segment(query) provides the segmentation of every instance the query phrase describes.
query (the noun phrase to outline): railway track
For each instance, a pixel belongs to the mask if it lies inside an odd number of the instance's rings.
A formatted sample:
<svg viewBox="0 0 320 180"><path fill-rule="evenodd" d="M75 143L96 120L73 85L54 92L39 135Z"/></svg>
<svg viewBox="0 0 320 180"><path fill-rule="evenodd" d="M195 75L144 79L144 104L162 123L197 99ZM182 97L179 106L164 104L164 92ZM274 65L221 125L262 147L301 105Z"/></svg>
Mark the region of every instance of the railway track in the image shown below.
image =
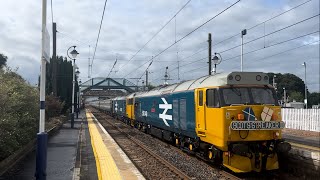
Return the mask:
<svg viewBox="0 0 320 180"><path fill-rule="evenodd" d="M180 166L166 160L151 148L146 146L142 141L134 137L138 133L133 132L133 128L120 121L116 120L108 115L99 111L95 109L91 108L91 112L96 116L99 121L125 152L139 169L144 176L148 179L202 179L224 179L237 180L242 178L237 177L230 173L216 168L211 166L207 170L208 177L202 173L202 176L198 174L187 172L189 170L190 166L187 168L181 168ZM178 153L193 159L198 159L194 157L191 157L184 153L181 153L182 151L168 144L166 145L171 149ZM198 163L202 164L202 161L196 160ZM212 174L217 174L213 177ZM156 139L154 138L150 136L150 138ZM132 141L129 144L128 141ZM158 164L152 164L156 162ZM196 167L198 165L192 165Z"/></svg>
<svg viewBox="0 0 320 180"><path fill-rule="evenodd" d="M109 116L93 111L92 113L97 117L102 125L114 139L117 143L124 151L130 158L133 162L140 170L143 175L148 179L193 179L190 177L157 154L151 150L140 141L132 136L126 131L128 127L127 127L121 123L117 122L111 122L113 119Z"/></svg>

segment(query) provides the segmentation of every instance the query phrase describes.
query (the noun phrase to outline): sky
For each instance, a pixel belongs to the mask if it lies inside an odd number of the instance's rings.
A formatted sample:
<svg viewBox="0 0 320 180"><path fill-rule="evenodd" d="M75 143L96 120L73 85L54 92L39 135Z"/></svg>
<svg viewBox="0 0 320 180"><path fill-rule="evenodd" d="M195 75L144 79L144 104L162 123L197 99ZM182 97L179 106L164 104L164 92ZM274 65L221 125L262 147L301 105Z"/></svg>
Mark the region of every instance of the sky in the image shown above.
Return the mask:
<svg viewBox="0 0 320 180"><path fill-rule="evenodd" d="M109 77L114 78L125 78L137 84L137 78L144 78L147 67L153 61L149 69L149 82L153 85L163 84L166 66L168 66L169 78L169 83L174 83L184 80L194 79L208 74L208 33L212 33L212 53L220 53L222 60L217 67L217 72L223 72L240 71L240 58L241 30L247 29L247 33L243 38L244 45L243 70L247 71L285 73L292 73L304 80L304 70L303 62L307 63L307 85L310 92L320 92L319 53L319 0L242 0L219 15L218 14L237 1L235 0L191 0L148 44L144 46L178 11L189 0L108 0L102 25L98 44L95 52L96 43L105 0L51 0L47 1L47 28L52 38L52 22L57 22L57 55L66 57L69 46L77 46L78 55L76 63L79 68L81 82L88 80L88 58L93 62L90 77L107 77L117 58L117 62ZM9 0L0 0L0 52L8 57L7 65L14 69L32 84L36 84L40 73L41 41L41 1ZM195 29L212 18L216 17L198 29ZM195 31L187 36L191 31Z"/></svg>

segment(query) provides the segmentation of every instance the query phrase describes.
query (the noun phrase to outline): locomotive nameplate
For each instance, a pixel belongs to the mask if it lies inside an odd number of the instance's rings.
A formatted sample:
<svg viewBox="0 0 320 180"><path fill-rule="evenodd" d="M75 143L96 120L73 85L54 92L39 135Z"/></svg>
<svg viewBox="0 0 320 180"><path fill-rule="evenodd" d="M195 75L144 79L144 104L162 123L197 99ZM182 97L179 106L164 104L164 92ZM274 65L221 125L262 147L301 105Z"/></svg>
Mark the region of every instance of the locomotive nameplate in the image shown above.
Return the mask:
<svg viewBox="0 0 320 180"><path fill-rule="evenodd" d="M285 123L282 121L232 121L230 125L230 128L233 130L269 130L282 129L285 127Z"/></svg>

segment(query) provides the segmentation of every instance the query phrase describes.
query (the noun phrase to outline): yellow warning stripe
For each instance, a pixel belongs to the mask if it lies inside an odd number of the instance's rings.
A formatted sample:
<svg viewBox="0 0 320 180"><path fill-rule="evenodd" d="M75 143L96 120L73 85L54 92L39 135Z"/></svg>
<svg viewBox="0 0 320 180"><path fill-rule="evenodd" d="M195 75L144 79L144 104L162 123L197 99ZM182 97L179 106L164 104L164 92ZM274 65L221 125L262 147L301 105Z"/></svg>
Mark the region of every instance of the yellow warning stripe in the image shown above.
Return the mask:
<svg viewBox="0 0 320 180"><path fill-rule="evenodd" d="M293 146L294 146L307 149L318 151L320 151L320 148L318 147L311 146L295 143L287 141Z"/></svg>
<svg viewBox="0 0 320 180"><path fill-rule="evenodd" d="M98 177L99 180L113 180L122 179L114 160L108 150L104 143L95 123L93 120L94 118L93 114L86 110L86 115L88 123L89 130L91 138L91 142L96 162L97 171Z"/></svg>

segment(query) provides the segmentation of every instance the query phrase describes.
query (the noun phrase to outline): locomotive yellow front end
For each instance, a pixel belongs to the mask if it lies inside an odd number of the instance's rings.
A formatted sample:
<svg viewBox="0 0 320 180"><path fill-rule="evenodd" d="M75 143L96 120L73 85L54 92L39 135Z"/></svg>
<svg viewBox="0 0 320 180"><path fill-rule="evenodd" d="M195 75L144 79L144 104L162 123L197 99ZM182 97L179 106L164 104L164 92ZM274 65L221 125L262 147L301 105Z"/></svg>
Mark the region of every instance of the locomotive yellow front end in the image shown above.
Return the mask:
<svg viewBox="0 0 320 180"><path fill-rule="evenodd" d="M278 155L281 152L285 152L290 150L290 144L283 142L281 135L281 129L283 129L285 125L281 120L281 109L279 106L261 105L249 105L251 106L242 105L240 106L236 106L224 108L226 125L225 126L225 139L227 150L223 154L223 165L235 172L248 172L253 171L260 172L264 170L274 170L279 168Z"/></svg>
<svg viewBox="0 0 320 180"><path fill-rule="evenodd" d="M234 172L239 173L255 171L258 172L270 170L274 170L279 168L278 157L279 153L290 151L290 145L282 140L281 134L281 130L285 127L285 123L281 119L281 108L276 97L276 93L273 87L269 85L269 79L266 73L240 72L234 72L226 76L224 83L220 86L203 88L196 91L204 91L204 101L206 101L204 109L204 123L198 123L196 130L201 140L213 146L209 148L209 158L218 158L223 165ZM205 136L201 136L199 132L201 124L204 124L204 132ZM197 113L197 122L201 121L201 113L198 106Z"/></svg>
<svg viewBox="0 0 320 180"><path fill-rule="evenodd" d="M290 150L290 145L282 140L281 134L281 130L285 127L285 123L281 119L281 108L278 104L275 91L273 87L269 85L269 77L265 74L232 74L228 76L229 86L223 87L220 88L221 98L224 104L223 110L225 117L222 119L225 121L224 132L224 140L227 151L223 151L223 165L235 172L247 172L254 171L259 172L267 170L274 170L279 168L278 155L281 152L285 152Z"/></svg>

